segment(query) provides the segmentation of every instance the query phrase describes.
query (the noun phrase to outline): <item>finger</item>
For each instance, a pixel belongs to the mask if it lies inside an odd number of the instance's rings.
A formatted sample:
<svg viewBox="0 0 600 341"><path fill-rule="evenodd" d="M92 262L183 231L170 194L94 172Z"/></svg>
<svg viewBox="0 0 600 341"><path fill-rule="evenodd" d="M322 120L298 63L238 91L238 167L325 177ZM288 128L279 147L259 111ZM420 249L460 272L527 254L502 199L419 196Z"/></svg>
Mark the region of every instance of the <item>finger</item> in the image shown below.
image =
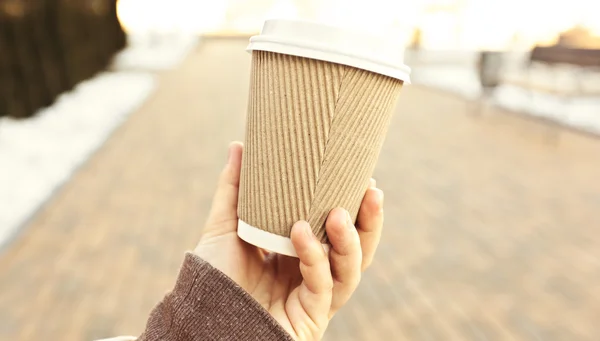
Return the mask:
<svg viewBox="0 0 600 341"><path fill-rule="evenodd" d="M331 211L327 219L326 226L327 235L332 247L329 255L334 284L332 302L330 313L331 316L346 303L360 282L361 276L361 268L362 254L359 236L356 229L353 224L349 214L346 210L338 208Z"/></svg>
<svg viewBox="0 0 600 341"><path fill-rule="evenodd" d="M291 239L300 261L300 270L303 280L298 293L300 303L306 313L316 325L321 325L323 320L328 320L328 315L331 305L333 282L328 257L322 246L321 242L315 237L308 223L301 220L293 226L291 234Z"/></svg>
<svg viewBox="0 0 600 341"><path fill-rule="evenodd" d="M271 301L275 304L281 304L283 307L286 302L290 292L301 284L302 278L299 268L299 259L295 257L291 257L279 254L271 253L268 257L276 256L276 274L280 285L275 285L272 291L272 296Z"/></svg>
<svg viewBox="0 0 600 341"><path fill-rule="evenodd" d="M357 219L357 228L362 250L362 264L361 269L364 271L372 262L375 252L380 241L384 218L383 207L383 200L384 196L383 191L377 188L368 188L360 207Z"/></svg>
<svg viewBox="0 0 600 341"><path fill-rule="evenodd" d="M209 217L209 221L206 228L219 228L225 226L231 227L232 231L236 228L236 224L223 224L226 222L237 220L237 209L240 174L243 145L239 142L232 142L229 147L228 158L227 164L221 173L219 178L216 192L213 201L213 205Z"/></svg>

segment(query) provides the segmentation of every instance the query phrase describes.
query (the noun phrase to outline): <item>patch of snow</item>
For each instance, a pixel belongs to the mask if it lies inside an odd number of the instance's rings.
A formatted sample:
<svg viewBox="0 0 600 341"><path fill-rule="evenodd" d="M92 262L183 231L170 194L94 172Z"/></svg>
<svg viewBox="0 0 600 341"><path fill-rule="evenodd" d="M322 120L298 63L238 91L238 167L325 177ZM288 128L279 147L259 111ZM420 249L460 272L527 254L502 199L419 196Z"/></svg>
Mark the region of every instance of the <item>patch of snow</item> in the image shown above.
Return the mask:
<svg viewBox="0 0 600 341"><path fill-rule="evenodd" d="M436 66L425 66L413 67L411 75L411 79L414 84L418 84L440 89L460 95L470 99L475 99L479 97L481 92L481 88L479 84L478 77L474 69L470 69L465 67L458 67L450 65L446 66L434 65Z"/></svg>
<svg viewBox="0 0 600 341"><path fill-rule="evenodd" d="M188 35L176 33L162 33L150 32L145 34L133 34L128 37L128 42L131 47L123 51L115 57L113 64L113 68L117 70L138 69L159 71L173 68L181 62L185 57L198 43L199 37L195 35Z"/></svg>
<svg viewBox="0 0 600 341"><path fill-rule="evenodd" d="M535 66L530 69L526 69L523 64L525 58L523 53L508 55L503 77L507 82L496 89L493 100L496 104L507 109L522 112L530 115L537 116L593 133L600 134L600 76L600 72L586 71L567 66L551 68ZM409 64L414 63L411 78L414 84L419 84L448 91L473 100L477 99L481 94L481 89L475 67L475 59L472 53L464 52L462 59L459 53L444 53L424 51L409 56ZM534 88L538 86L566 92L573 91L577 84L587 92L599 95L591 96L572 96L564 97L542 91L538 91L510 84L516 82L528 84Z"/></svg>
<svg viewBox="0 0 600 341"><path fill-rule="evenodd" d="M50 196L57 186L68 180L74 170L86 160L93 151L100 147L110 133L125 120L130 113L140 106L155 87L155 77L147 73L119 72L121 73L103 73L78 85L73 91L60 96L54 105L42 110L30 119L22 120L3 118L0 122L0 244L10 236L35 210L41 204Z"/></svg>
<svg viewBox="0 0 600 341"><path fill-rule="evenodd" d="M42 204L49 198L58 186L67 181L75 170L88 159L91 154L101 146L111 133L118 126L150 96L156 87L157 79L152 71L172 68L179 64L197 43L197 37L171 35L154 37L131 37L128 48L121 52L116 58L111 72L105 72L81 83L73 90L60 96L52 106L41 110L30 119L16 120L6 117L0 118L0 246L4 245Z"/></svg>

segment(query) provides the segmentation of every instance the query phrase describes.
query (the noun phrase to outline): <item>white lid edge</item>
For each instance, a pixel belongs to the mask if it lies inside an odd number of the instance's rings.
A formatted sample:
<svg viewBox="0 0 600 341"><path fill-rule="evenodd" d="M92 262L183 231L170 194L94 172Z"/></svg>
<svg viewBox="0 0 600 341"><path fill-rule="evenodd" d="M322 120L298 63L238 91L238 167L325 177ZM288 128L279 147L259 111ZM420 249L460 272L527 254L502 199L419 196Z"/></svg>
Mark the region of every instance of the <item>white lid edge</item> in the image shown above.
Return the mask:
<svg viewBox="0 0 600 341"><path fill-rule="evenodd" d="M326 61L350 66L380 74L401 80L407 84L411 84L410 76L411 68L405 65L401 67L387 65L377 61L374 61L362 56L343 54L315 45L309 47L298 44L263 40L264 38L260 36L255 36L250 39L250 42L246 50L249 52L256 50L278 53Z"/></svg>
<svg viewBox="0 0 600 341"><path fill-rule="evenodd" d="M240 219L238 223L237 235L243 240L251 244L272 252L298 258L298 257L290 238L274 234L260 229L250 225ZM322 244L325 251L328 253L329 249L329 244Z"/></svg>

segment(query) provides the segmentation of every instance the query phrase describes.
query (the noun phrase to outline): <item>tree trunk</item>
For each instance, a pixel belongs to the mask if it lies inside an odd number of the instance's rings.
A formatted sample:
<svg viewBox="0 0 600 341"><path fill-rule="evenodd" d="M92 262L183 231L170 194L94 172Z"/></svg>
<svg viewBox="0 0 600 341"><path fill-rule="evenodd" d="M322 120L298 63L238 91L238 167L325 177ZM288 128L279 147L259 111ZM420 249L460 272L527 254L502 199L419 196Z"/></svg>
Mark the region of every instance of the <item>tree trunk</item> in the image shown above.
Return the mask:
<svg viewBox="0 0 600 341"><path fill-rule="evenodd" d="M0 116L27 117L35 113L38 109L50 105L60 93L70 90L80 82L105 69L114 54L125 46L126 38L116 16L116 0L47 0L43 1L21 0L0 0Z"/></svg>

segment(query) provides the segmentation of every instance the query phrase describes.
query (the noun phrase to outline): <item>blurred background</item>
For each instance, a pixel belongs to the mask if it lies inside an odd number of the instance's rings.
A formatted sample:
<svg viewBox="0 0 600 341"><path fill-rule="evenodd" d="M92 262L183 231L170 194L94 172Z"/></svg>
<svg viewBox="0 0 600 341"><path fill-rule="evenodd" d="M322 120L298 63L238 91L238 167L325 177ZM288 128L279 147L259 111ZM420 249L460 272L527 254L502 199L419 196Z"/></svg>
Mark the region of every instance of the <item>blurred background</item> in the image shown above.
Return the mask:
<svg viewBox="0 0 600 341"><path fill-rule="evenodd" d="M0 340L86 340L141 332L151 307L172 287L185 251L195 247L230 140L243 140L251 56L244 51L250 35L258 33L264 20L275 17L309 19L394 35L395 43L406 47L405 62L412 67L413 84L404 88L374 177L386 194L386 225L378 255L351 301L331 322L325 340L600 340L596 317L600 316L600 157L600 2L593 0L548 1L536 0L373 0L369 1L329 0L119 0L0 0Z"/></svg>

